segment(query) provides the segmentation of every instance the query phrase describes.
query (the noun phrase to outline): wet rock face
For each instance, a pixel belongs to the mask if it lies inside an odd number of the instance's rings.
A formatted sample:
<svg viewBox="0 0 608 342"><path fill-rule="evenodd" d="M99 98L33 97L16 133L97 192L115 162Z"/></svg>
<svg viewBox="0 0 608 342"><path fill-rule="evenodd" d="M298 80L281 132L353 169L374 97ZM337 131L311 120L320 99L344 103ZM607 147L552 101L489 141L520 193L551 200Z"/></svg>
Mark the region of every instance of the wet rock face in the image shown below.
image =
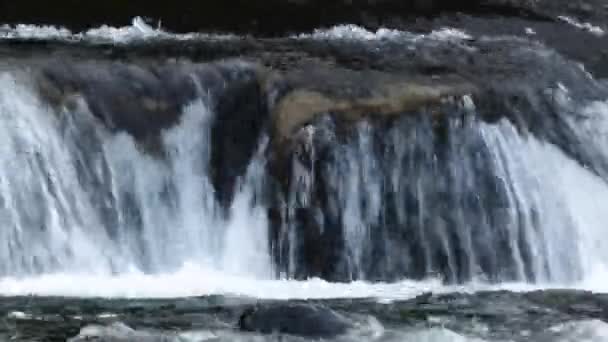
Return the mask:
<svg viewBox="0 0 608 342"><path fill-rule="evenodd" d="M162 131L179 123L184 108L201 97L213 113L210 142L213 147L211 151L211 177L217 190L217 198L225 207L229 206L236 181L244 173L268 119L268 111L258 69L252 64L231 62L203 64L148 64L110 63L103 61L90 61L71 64L58 61L42 65L37 80L38 89L42 97L57 108L63 107L74 110L79 106L78 98L83 100L80 106L84 106L110 132L125 132L135 138L142 148L157 156L162 156L165 152L160 141Z"/></svg>
<svg viewBox="0 0 608 342"><path fill-rule="evenodd" d="M176 73L169 75L161 70L159 74L155 74L154 70L141 66L117 63L113 64L90 62L71 64L55 61L45 66L41 72L39 86L42 96L57 105L71 107L76 105L73 101L80 96L84 98L92 114L102 122L109 129L115 131L126 131L137 139L144 140L148 137L158 136L162 128L175 124L182 105L179 98L172 96L171 91L175 91L185 99L194 99L197 90L188 75ZM165 84L173 84L171 88L165 86Z"/></svg>
<svg viewBox="0 0 608 342"><path fill-rule="evenodd" d="M232 200L232 193L236 186L236 181L244 174L262 135L266 133L266 128L269 124L269 112L266 95L258 69L240 70L235 80L231 80L225 83L225 88L219 94L215 100L215 106L216 118L211 128L211 142L213 147L211 153L211 164L213 169L211 176L217 190L217 195L220 202L224 207L228 207Z"/></svg>
<svg viewBox="0 0 608 342"><path fill-rule="evenodd" d="M217 102L210 101L211 105L217 107L218 116L223 117L230 115L248 115L235 108L236 102L249 104L255 102L247 92L250 86L255 95L259 95L259 82L254 66L243 63L213 63L207 64L177 63L125 63L96 60L73 63L53 59L44 63L40 69L37 81L42 96L51 103L58 106L75 106L74 100L79 97L83 98L92 114L96 117L111 131L125 131L140 141L159 135L160 131L177 123L184 107L196 99L212 96ZM243 101L236 101L232 98L243 99Z"/></svg>

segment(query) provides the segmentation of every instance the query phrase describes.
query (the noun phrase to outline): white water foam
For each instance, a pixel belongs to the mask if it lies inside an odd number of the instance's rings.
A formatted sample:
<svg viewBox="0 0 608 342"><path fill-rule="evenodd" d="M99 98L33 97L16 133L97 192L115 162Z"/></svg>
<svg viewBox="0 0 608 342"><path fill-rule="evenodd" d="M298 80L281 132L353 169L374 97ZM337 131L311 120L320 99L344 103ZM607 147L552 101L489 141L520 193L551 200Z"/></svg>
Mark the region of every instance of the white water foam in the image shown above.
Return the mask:
<svg viewBox="0 0 608 342"><path fill-rule="evenodd" d="M304 39L335 40L361 40L366 41L389 40L406 40L415 41L425 39L443 41L455 41L468 40L472 38L469 34L461 30L453 28L443 28L434 30L427 34L418 34L392 29L380 28L375 31L371 31L357 25L350 24L346 25L337 25L327 29L317 29L312 33L305 33L294 36L291 38Z"/></svg>
<svg viewBox="0 0 608 342"><path fill-rule="evenodd" d="M153 39L160 40L166 39L171 40L224 40L239 39L240 36L229 34L183 33L181 34L173 33L163 30L161 26L153 27L140 17L135 17L130 26L116 27L105 25L82 32L73 32L63 27L20 24L14 26L6 25L0 26L0 39L25 39L48 40L83 41L94 43L102 43L125 44L133 42ZM295 39L350 40L376 41L381 40L408 40L414 42L419 40L450 41L455 42L472 39L469 34L459 29L446 27L434 30L426 34L419 34L387 28L381 28L375 31L371 31L356 25L350 24L346 25L337 25L327 29L317 29L310 33L303 33L290 37Z"/></svg>
<svg viewBox="0 0 608 342"><path fill-rule="evenodd" d="M559 16L558 19L571 25L580 29L588 32L597 36L602 36L606 33L605 32L601 27L593 25L594 24L588 23L583 23L579 21L576 19L566 16Z"/></svg>
<svg viewBox="0 0 608 342"><path fill-rule="evenodd" d="M430 280L426 282L405 281L401 282L372 284L364 282L340 283L331 283L318 279L313 279L306 281L266 280L240 276L233 276L223 272L191 264L172 274L160 274L156 275L137 273L125 274L113 277L100 275L52 274L21 279L9 278L0 279L0 294L5 296L28 295L81 297L136 298L168 298L209 295L226 295L241 296L265 299L311 299L334 298L358 298L375 297L383 299L408 299L426 292L440 291L442 287L438 280Z"/></svg>
<svg viewBox="0 0 608 342"><path fill-rule="evenodd" d="M305 39L309 38L320 39L341 39L364 40L369 40L392 39L402 38L406 33L396 30L381 28L374 32L368 30L362 27L355 25L350 24L346 25L339 25L326 29L316 29L313 33L307 34L300 34L292 37L294 38Z"/></svg>
<svg viewBox="0 0 608 342"><path fill-rule="evenodd" d="M478 338L465 336L446 328L432 328L430 329L426 329L406 334L402 337L409 341L428 342L484 342L485 340Z"/></svg>
<svg viewBox="0 0 608 342"><path fill-rule="evenodd" d="M585 320L579 321L570 322L551 327L545 331L536 335L532 339L533 341L542 342L581 342L585 341L594 342L604 342L608 341L608 324L599 320Z"/></svg>
<svg viewBox="0 0 608 342"><path fill-rule="evenodd" d="M390 283L371 283L363 281L356 281L348 283L333 283L317 278L302 281L266 279L234 275L215 269L188 263L178 271L168 274L147 274L135 272L113 276L69 273L55 273L24 278L6 277L0 279L0 296L45 296L101 298L171 298L219 295L281 300L296 299L370 298L374 298L383 303L411 299L426 293L475 293L484 291L497 291L526 292L551 289L589 290L598 293L608 293L608 273L598 275L597 279L587 279L577 284L525 283L511 283L491 284L480 282L472 282L460 285L445 285L438 279L430 279L423 281L406 280Z"/></svg>
<svg viewBox="0 0 608 342"><path fill-rule="evenodd" d="M219 34L187 33L181 34L171 33L164 30L160 26L154 27L145 22L141 17L135 17L130 26L118 27L114 27L106 25L96 28L90 29L84 32L75 33L64 27L32 25L31 24L5 25L0 26L0 39L26 39L49 40L80 41L87 41L93 43L107 43L122 44L151 39L200 40L225 40L238 38L238 36L230 34Z"/></svg>
<svg viewBox="0 0 608 342"><path fill-rule="evenodd" d="M14 26L4 25L0 26L0 38L5 39L15 39L19 38L24 39L68 39L72 37L72 32L65 28L50 26L44 26L21 24Z"/></svg>

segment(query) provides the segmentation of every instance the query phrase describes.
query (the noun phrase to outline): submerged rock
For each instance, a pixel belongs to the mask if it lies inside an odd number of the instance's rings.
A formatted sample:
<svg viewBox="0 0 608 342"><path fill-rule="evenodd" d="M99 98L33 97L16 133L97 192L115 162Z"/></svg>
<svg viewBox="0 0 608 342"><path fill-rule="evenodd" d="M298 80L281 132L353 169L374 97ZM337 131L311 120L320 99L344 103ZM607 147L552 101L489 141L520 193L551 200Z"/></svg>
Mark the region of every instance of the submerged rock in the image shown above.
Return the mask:
<svg viewBox="0 0 608 342"><path fill-rule="evenodd" d="M332 338L347 332L352 326L345 318L330 309L320 305L308 304L291 304L287 303L267 306L261 306L248 309L242 314L239 320L239 329L246 331L253 331L266 334L277 333L317 338Z"/></svg>
<svg viewBox="0 0 608 342"><path fill-rule="evenodd" d="M98 341L108 342L177 342L182 341L175 336L171 336L158 333L144 332L135 330L122 323L118 322L107 326L97 325L93 325L85 326L76 337L69 339L68 342Z"/></svg>

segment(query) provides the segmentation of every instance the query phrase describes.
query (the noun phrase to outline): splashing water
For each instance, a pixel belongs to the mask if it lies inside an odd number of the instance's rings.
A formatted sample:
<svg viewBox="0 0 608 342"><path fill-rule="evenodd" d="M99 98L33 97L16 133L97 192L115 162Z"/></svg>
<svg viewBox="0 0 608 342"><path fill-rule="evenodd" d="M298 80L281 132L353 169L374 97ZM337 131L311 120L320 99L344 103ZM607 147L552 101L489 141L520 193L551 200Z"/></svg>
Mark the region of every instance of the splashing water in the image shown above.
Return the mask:
<svg viewBox="0 0 608 342"><path fill-rule="evenodd" d="M77 97L75 107L57 109L43 102L31 88L28 75L16 72L0 74L0 160L3 166L0 172L0 294L92 295L164 297L227 293L267 298L358 297L408 298L426 291L474 290L495 288L526 289L557 286L578 287L604 291L607 256L602 241L608 196L605 180L555 147L517 129L506 120L491 124L473 120L447 120L448 150L443 155L434 147L442 137L431 132L430 123L406 117L386 132L379 132L369 121L358 124L351 139L333 142L327 152L316 151L312 141L324 130L307 126L310 141L307 153L329 153L329 163L317 169L295 163L298 181L291 184L285 240L296 246L299 236L290 224L298 206L310 206L317 182L326 181L331 209L317 208L317 215L331 218L343 228L341 263L352 279L369 279L416 268L426 277L371 285L363 282L336 285L319 280L299 281L272 280L276 271L270 256L267 209L259 199L266 188L266 160L267 138L262 139L226 213L219 207L210 178L211 123L216 118L204 95L183 108L180 123L162 132L159 150L151 151L127 134L110 132L92 115L85 100ZM595 102L582 111L599 121L581 129L591 136L601 136L606 109L603 102ZM437 273L473 281L464 287L444 286L433 276ZM286 253L289 276L297 264L297 247ZM483 285L488 276L499 285ZM328 225L321 228L328 232L336 228ZM536 286L520 284L531 279ZM474 111L474 104L468 103L467 110ZM394 211L394 216L387 215L387 207Z"/></svg>
<svg viewBox="0 0 608 342"><path fill-rule="evenodd" d="M2 74L0 80L6 90L0 94L0 126L2 130L2 170L0 174L0 217L2 224L1 271L2 275L21 276L69 271L76 274L108 275L133 271L166 272L177 269L188 263L217 267L242 276L270 277L265 219L263 213L253 207L251 196L258 186L252 183L260 181L260 161L254 161L241 186L228 219L218 215L213 188L208 178L209 148L209 123L213 115L203 101L199 100L185 108L181 123L163 134L163 140L168 156L165 160L145 154L132 138L124 133L113 134L101 129L84 105L74 111L54 112L40 101L15 75ZM235 262L234 258L245 251L248 263Z"/></svg>

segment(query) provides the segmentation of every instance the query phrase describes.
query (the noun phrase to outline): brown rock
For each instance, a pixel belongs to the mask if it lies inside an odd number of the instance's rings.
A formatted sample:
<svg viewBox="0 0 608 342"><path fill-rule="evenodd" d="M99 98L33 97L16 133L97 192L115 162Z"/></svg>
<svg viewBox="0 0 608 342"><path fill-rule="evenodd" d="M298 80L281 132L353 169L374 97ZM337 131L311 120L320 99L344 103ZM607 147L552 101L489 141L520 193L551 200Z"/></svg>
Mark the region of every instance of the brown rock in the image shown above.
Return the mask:
<svg viewBox="0 0 608 342"><path fill-rule="evenodd" d="M439 104L444 100L453 96L461 96L475 92L475 86L468 84L442 85L424 85L413 83L402 82L386 85L370 96L356 99L343 99L329 96L316 91L304 89L297 89L284 96L275 107L273 114L275 133L279 141L287 139L300 127L312 121L319 115L330 113L337 115L341 120L354 121L368 115L384 116L399 115L426 106Z"/></svg>

